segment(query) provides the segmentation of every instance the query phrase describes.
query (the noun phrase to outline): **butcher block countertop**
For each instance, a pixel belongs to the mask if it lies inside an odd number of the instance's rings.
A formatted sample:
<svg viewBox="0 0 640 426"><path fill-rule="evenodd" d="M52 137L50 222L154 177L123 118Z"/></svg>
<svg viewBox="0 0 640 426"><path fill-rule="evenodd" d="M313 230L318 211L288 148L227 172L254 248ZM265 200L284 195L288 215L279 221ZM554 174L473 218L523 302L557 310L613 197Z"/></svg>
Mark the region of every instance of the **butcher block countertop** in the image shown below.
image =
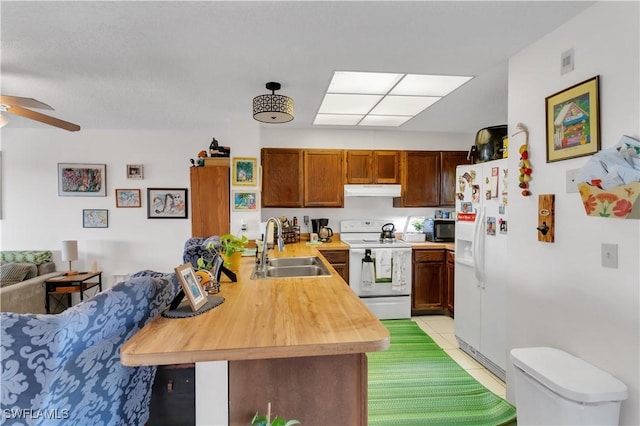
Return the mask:
<svg viewBox="0 0 640 426"><path fill-rule="evenodd" d="M238 282L232 283L222 280L220 296L225 298L224 303L200 315L182 319L155 318L123 345L121 352L121 361L126 366L160 365L226 360L253 360L364 353L385 350L390 344L388 331L345 283L325 259L325 264L333 275L325 277L250 279L255 263L254 257L244 257L238 272ZM335 242L312 245L303 242L286 245L284 253L269 249L269 257L321 256L321 249L348 249L346 245L335 238Z"/></svg>

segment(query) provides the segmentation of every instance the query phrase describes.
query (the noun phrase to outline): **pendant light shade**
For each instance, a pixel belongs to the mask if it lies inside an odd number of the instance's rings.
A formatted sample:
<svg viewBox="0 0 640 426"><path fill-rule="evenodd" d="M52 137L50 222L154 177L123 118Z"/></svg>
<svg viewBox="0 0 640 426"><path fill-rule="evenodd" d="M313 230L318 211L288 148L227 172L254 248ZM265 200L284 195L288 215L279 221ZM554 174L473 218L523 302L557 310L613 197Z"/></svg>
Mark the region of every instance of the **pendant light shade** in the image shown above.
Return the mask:
<svg viewBox="0 0 640 426"><path fill-rule="evenodd" d="M253 100L253 117L258 121L266 123L284 123L293 120L294 116L294 102L292 98L281 95L276 95L275 91L281 88L280 83L274 82L268 82L265 87L273 93L257 96Z"/></svg>

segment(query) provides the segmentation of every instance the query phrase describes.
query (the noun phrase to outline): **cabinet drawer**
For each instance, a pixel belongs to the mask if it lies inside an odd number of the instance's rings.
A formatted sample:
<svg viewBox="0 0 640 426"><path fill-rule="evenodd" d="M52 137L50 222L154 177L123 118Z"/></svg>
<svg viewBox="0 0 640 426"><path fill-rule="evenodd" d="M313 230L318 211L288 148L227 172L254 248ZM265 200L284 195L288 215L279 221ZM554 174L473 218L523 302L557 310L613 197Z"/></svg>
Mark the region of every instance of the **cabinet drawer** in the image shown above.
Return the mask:
<svg viewBox="0 0 640 426"><path fill-rule="evenodd" d="M413 262L443 262L445 259L445 250L413 250Z"/></svg>
<svg viewBox="0 0 640 426"><path fill-rule="evenodd" d="M451 251L447 251L446 256L446 261L449 262L455 262L455 253Z"/></svg>
<svg viewBox="0 0 640 426"><path fill-rule="evenodd" d="M324 250L320 250L321 254L326 258L329 263L334 264L342 264L347 263L348 259L348 250L330 250L332 251Z"/></svg>

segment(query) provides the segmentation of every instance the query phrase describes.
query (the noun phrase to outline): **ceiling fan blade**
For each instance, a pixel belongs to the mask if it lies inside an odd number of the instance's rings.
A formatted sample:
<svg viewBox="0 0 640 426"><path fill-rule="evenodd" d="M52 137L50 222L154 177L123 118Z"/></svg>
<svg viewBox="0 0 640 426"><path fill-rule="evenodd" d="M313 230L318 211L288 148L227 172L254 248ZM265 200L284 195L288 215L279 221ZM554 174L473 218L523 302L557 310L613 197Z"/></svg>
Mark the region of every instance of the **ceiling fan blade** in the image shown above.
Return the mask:
<svg viewBox="0 0 640 426"><path fill-rule="evenodd" d="M34 108L39 109L54 110L52 107L37 100L32 98L19 97L13 96L0 95L0 104L11 106L19 106L27 108Z"/></svg>
<svg viewBox="0 0 640 426"><path fill-rule="evenodd" d="M26 109L16 105L9 107L6 112L34 120L70 131L80 131L80 126L66 121L55 118L50 116Z"/></svg>

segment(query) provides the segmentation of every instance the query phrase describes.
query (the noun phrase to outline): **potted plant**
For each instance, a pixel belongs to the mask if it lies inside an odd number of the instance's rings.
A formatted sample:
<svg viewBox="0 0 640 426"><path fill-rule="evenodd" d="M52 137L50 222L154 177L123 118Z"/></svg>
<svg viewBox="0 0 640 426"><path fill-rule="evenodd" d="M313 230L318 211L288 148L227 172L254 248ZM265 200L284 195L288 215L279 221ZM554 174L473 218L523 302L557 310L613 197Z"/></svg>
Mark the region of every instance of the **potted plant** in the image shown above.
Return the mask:
<svg viewBox="0 0 640 426"><path fill-rule="evenodd" d="M238 269L241 259L241 255L245 248L249 240L246 236L238 237L232 234L225 234L220 237L221 252L225 260L225 266L234 271Z"/></svg>
<svg viewBox="0 0 640 426"><path fill-rule="evenodd" d="M282 417L276 416L272 421L270 420L271 412L271 403L268 403L268 408L267 415L262 415L256 412L252 420L251 425L254 426L290 426L300 424L300 422L294 419L290 420L286 420Z"/></svg>
<svg viewBox="0 0 640 426"><path fill-rule="evenodd" d="M241 253L245 248L249 240L246 236L238 237L232 234L225 234L216 239L212 238L206 241L204 247L207 251L209 255L203 255L197 259L196 268L210 270L213 266L213 261L217 253L222 255L225 260L225 265L230 269L235 269L232 267L234 263L239 264Z"/></svg>

